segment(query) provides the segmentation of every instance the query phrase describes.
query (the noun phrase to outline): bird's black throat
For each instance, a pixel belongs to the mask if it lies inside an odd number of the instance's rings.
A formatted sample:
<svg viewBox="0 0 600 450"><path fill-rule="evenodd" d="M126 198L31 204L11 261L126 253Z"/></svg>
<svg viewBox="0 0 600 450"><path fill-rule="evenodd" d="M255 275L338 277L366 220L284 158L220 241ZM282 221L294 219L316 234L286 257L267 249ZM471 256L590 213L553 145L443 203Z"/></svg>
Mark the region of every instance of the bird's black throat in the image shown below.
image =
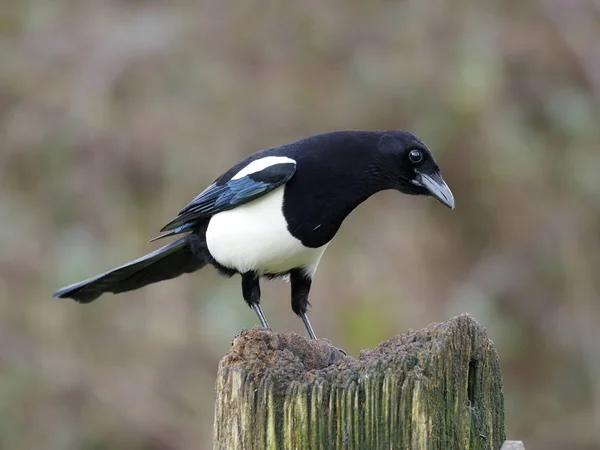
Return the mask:
<svg viewBox="0 0 600 450"><path fill-rule="evenodd" d="M340 153L338 160L332 159L321 164L316 164L308 159L313 155L306 155L306 162L301 154L297 159L298 167L295 176L285 186L283 209L289 232L307 247L316 248L324 245L331 241L346 218L355 208L374 194L382 190L394 188L394 180L383 171L375 169L381 163L365 150L347 151ZM305 162L310 164L310 170L303 170Z"/></svg>

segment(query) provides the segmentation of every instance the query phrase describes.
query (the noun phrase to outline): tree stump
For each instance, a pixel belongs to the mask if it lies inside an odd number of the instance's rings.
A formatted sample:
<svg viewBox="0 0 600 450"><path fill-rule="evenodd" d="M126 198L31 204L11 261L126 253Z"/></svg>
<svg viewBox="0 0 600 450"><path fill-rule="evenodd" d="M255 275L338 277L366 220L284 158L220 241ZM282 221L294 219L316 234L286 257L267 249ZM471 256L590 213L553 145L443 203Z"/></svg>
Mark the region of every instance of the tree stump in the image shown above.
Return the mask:
<svg viewBox="0 0 600 450"><path fill-rule="evenodd" d="M500 449L505 439L502 383L498 355L484 328L466 314L439 324L432 324L421 330L395 336L379 344L375 349L362 351L357 359L344 355L326 340L311 341L293 333L275 333L262 327L241 332L234 340L230 351L220 362L216 386L217 394L214 429L214 450L345 449Z"/></svg>

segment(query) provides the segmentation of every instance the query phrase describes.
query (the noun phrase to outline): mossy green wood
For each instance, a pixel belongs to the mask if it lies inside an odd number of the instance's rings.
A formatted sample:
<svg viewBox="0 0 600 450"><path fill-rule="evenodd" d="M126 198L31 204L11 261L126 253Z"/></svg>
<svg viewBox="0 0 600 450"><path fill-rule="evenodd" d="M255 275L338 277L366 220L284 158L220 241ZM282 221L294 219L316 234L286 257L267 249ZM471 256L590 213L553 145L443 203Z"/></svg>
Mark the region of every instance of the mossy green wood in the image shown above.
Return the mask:
<svg viewBox="0 0 600 450"><path fill-rule="evenodd" d="M295 334L279 334L260 328L242 332L234 341L231 349L219 365L214 431L214 448L219 450L310 449L499 449L505 439L503 397L499 360L493 344L482 327L469 316L464 315L440 324L433 324L422 330L395 336L383 342L373 350L362 351L358 359L345 356L325 340L309 341Z"/></svg>

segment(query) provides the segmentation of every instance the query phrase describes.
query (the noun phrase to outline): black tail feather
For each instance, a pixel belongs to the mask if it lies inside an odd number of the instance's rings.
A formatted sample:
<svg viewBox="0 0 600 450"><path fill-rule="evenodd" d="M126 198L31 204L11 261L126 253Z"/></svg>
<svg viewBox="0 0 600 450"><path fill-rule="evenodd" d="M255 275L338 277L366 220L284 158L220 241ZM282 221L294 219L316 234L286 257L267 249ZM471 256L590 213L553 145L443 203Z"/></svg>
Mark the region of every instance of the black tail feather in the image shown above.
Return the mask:
<svg viewBox="0 0 600 450"><path fill-rule="evenodd" d="M64 287L53 294L54 297L71 298L81 303L88 303L94 300L104 293L118 293L138 289L152 283L174 278L185 273L193 272L202 268L206 263L193 253L190 247L186 236L136 260L107 272L86 280Z"/></svg>

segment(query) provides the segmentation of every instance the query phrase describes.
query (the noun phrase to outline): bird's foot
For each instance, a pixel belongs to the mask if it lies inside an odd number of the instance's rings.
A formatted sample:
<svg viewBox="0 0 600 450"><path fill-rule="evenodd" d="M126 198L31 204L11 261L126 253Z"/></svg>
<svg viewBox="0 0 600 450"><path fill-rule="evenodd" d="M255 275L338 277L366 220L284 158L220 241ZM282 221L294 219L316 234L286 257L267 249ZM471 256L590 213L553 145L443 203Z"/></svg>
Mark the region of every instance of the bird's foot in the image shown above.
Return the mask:
<svg viewBox="0 0 600 450"><path fill-rule="evenodd" d="M345 356L347 356L347 354L343 349L336 347L334 347L334 348Z"/></svg>

